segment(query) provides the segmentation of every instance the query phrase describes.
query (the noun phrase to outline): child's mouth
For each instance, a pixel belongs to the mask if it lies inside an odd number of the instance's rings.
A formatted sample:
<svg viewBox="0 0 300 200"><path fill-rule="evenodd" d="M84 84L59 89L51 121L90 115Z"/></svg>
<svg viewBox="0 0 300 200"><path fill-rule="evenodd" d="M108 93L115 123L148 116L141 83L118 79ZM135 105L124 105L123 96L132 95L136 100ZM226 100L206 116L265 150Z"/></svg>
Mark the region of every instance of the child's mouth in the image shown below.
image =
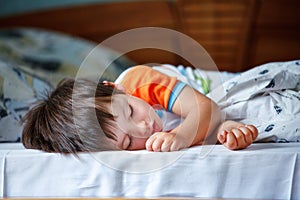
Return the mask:
<svg viewBox="0 0 300 200"><path fill-rule="evenodd" d="M156 121L154 121L153 126L153 133L158 132L162 131L161 130L161 128Z"/></svg>

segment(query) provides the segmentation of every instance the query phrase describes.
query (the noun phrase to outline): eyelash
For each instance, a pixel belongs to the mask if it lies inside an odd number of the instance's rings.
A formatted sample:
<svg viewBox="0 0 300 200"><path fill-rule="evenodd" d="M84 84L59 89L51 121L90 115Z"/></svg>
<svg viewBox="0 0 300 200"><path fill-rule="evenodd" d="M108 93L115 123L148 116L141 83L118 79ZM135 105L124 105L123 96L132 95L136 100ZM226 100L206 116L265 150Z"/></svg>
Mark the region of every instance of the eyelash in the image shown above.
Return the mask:
<svg viewBox="0 0 300 200"><path fill-rule="evenodd" d="M134 111L131 105L129 105L130 109L130 117L132 117L134 112Z"/></svg>
<svg viewBox="0 0 300 200"><path fill-rule="evenodd" d="M127 148L128 150L131 146L131 138L129 138L129 144Z"/></svg>

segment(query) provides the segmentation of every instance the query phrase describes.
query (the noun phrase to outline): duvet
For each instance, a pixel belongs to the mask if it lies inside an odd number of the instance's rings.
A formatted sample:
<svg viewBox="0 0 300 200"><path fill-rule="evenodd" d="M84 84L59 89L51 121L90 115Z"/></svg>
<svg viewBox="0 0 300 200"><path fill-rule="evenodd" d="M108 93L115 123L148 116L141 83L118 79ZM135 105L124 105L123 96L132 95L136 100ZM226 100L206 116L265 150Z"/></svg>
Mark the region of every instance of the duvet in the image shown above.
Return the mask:
<svg viewBox="0 0 300 200"><path fill-rule="evenodd" d="M224 113L226 119L234 120L256 125L259 131L257 142L300 142L300 61L290 61L288 62L275 62L262 65L240 74L227 81L209 94L211 98L215 100L221 108Z"/></svg>

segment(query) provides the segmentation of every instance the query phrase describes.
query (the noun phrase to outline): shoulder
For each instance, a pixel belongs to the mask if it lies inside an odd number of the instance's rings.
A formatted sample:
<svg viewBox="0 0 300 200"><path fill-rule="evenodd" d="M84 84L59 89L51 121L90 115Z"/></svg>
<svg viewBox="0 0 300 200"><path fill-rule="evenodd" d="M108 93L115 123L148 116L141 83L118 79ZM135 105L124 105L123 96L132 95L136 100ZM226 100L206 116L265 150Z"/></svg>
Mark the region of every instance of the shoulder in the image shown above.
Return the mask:
<svg viewBox="0 0 300 200"><path fill-rule="evenodd" d="M143 65L136 65L138 66L134 66L130 68L129 68L120 74L118 78L115 81L116 84L120 84L125 78L126 77L131 77L135 76L135 78L136 78L144 74L153 70L152 67L147 66Z"/></svg>
<svg viewBox="0 0 300 200"><path fill-rule="evenodd" d="M154 72L153 68L148 66L142 65L136 65L138 66L134 66L128 69L127 74L134 75L144 75L145 73L149 73Z"/></svg>
<svg viewBox="0 0 300 200"><path fill-rule="evenodd" d="M151 67L143 65L137 65L126 70L121 74L115 82L117 84L121 84L125 86L131 85L134 86L141 86L145 85L158 86L168 87L170 89L174 87L180 80L178 77L160 70L161 67Z"/></svg>

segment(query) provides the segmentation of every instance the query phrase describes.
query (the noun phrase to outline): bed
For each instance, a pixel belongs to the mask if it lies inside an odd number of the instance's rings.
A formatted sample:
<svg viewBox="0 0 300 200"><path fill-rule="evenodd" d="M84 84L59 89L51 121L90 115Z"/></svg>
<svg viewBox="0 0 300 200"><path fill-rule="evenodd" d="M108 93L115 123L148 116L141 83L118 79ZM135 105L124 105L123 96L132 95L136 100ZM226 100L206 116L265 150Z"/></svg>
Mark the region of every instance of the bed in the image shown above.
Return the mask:
<svg viewBox="0 0 300 200"><path fill-rule="evenodd" d="M60 33L41 29L23 28L2 30L0 43L2 48L1 58L2 92L1 104L2 108L1 123L0 166L1 176L1 197L47 197L56 198L60 197L135 198L217 198L274 199L299 199L300 175L299 157L300 151L299 134L293 134L288 137L284 133L290 133L299 131L299 126L294 124L299 120L299 103L294 106L298 117L291 122L293 129L282 130L288 122L271 127L268 123L256 124L259 128L261 135L260 141L241 151L231 151L220 145L212 145L198 146L175 152L163 153L156 153L144 151L110 151L90 153L81 153L77 156L42 152L37 150L25 149L20 142L21 125L16 122L25 114L31 103L42 97L45 90L51 90L60 79L65 76L74 77L78 68L78 64L96 44ZM248 80L241 73L218 72L202 70L212 83L209 95L223 107L228 113L232 113L236 108L225 105L227 101L234 101L238 89L230 89L239 86L248 91L242 97L247 103L249 96L256 96L245 87L259 75L259 85L263 88L272 82L270 77L277 77L281 80L286 78L275 71L281 64L287 70L290 66L296 70L296 87L299 87L299 68L294 68L300 65L299 61L266 64L248 72ZM111 58L115 58L117 53L104 47L97 52L103 64L96 61L101 69L107 63L111 63L104 73L102 78L106 80L113 80L121 71L134 64L131 60L125 57L118 57L117 61L112 62ZM220 84L226 95L226 102L220 94ZM68 54L63 54L65 45L69 47ZM292 78L288 75L289 83L293 83ZM233 120L237 116L230 116ZM260 91L258 87L254 92ZM240 84L234 83L239 80Z"/></svg>
<svg viewBox="0 0 300 200"><path fill-rule="evenodd" d="M284 15L288 25L279 20L275 26L270 18L269 8L275 6L269 1L232 1L236 6L229 8L236 9L234 13L239 13L248 8L244 19L237 20L242 31L231 37L238 39L206 46L222 72L211 71L203 66L201 72L210 83L211 97L228 113L234 113L237 108L248 108L240 115L227 115L230 119L241 120L254 110L264 110L256 107L260 100L251 102L251 106L247 105L248 100L264 92L272 91L272 79L279 80L287 79L292 89L299 93L284 93L291 100L282 107L269 101L264 107L273 110L265 117L284 113L284 107L295 113L283 121L279 117L274 121L267 119L258 122L255 117L262 113L255 113L249 118L243 120L247 123L257 123L260 133L258 141L246 149L232 152L221 145L211 145L197 146L179 151L166 153L156 153L143 151L110 151L90 153L81 153L77 156L48 153L24 148L20 141L22 127L18 120L26 113L33 102L45 96L45 91L51 91L62 77L74 77L82 63L90 52L100 42L115 34L131 28L146 26L154 26L168 28L194 36L198 42L203 40L215 41L216 37L226 39L228 35L209 28L216 27L224 27L236 20L224 22L208 16L216 16L228 17L222 8L219 15L210 15L208 11L201 14L190 14L203 6L195 6L197 1L178 1L153 1L87 5L41 11L29 14L0 18L0 170L1 174L0 185L0 198L14 198L18 197L33 198L159 198L250 199L300 199L300 164L299 89L299 44L298 29L294 29L300 22L289 15ZM161 51L132 52L120 56L118 50L102 46L95 51L91 62L98 67L88 71L89 75L94 75L102 68L101 80L115 80L122 71L135 64L151 63L156 62L170 64L175 67L183 63L185 68L190 64L183 59ZM290 0L286 3L273 0L283 13L298 13L290 11L297 8L298 2ZM204 5L216 13L223 1L203 1ZM178 48L177 40L172 38L166 42L167 47ZM246 77L239 72L263 63L267 63L249 72ZM193 29L201 26L208 28L200 38L198 29ZM235 54L221 55L220 51L234 50ZM284 68L291 68L290 73L281 72L280 65ZM278 102L286 102L283 96L276 96ZM260 87L250 90L257 79ZM207 17L208 25L196 17ZM117 12L121 19L120 23L115 23ZM264 38L270 45L261 45ZM143 12L138 12L142 6L147 7ZM272 29L281 31L268 34ZM240 95L239 88L247 91ZM123 8L126 3L131 12ZM232 102L237 107L229 106L228 102ZM289 62L266 62L275 60ZM286 36L279 40L277 35ZM218 4L215 11L213 3ZM238 96L244 101L237 101Z"/></svg>

